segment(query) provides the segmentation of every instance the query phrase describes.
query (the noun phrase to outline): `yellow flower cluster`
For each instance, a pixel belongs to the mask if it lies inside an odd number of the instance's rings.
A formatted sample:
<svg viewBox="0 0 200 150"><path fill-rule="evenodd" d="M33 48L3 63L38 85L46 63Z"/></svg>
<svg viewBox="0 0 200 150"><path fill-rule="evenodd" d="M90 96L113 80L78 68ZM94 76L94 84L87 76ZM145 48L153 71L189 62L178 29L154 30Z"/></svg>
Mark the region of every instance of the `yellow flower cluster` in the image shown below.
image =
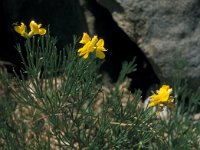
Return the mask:
<svg viewBox="0 0 200 150"><path fill-rule="evenodd" d="M108 51L104 48L104 41L103 39L99 39L99 41L97 36L95 36L91 39L89 35L87 33L83 33L83 36L80 42L78 43L84 44L84 46L78 50L79 56L83 56L84 59L88 58L89 54L92 52L96 51L96 57L101 58L99 59L104 59L105 57L104 51Z"/></svg>
<svg viewBox="0 0 200 150"><path fill-rule="evenodd" d="M29 25L31 30L29 31L31 32L27 32L26 25L22 22L21 21L21 25L17 26L14 27L14 30L22 36L26 38L29 38L33 36L34 35L38 35L36 34L42 35L46 34L46 29L42 28L41 29L42 24L38 24L34 21L31 21Z"/></svg>
<svg viewBox="0 0 200 150"><path fill-rule="evenodd" d="M149 107L158 106L161 111L165 105L166 106L170 109L174 109L175 105L174 102L174 98L171 96L170 96L172 92L172 88L171 88L167 85L163 85L160 89L156 91L157 92L152 94L154 95L150 96L150 102L148 106Z"/></svg>

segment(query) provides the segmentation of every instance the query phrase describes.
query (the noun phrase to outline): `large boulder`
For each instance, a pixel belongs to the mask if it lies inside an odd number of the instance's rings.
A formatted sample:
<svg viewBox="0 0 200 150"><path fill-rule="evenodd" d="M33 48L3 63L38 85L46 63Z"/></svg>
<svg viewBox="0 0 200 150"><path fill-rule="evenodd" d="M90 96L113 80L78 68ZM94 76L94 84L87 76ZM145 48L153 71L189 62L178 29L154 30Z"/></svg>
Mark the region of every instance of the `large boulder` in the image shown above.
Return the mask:
<svg viewBox="0 0 200 150"><path fill-rule="evenodd" d="M168 79L174 74L179 72L183 78L187 78L190 82L193 87L196 87L200 85L200 8L200 0L178 0L174 1L168 0L123 0L98 0L98 3L107 8L110 12L113 18L117 23L120 28L128 35L130 39L137 43L138 45L145 54L151 63L155 71L161 80L162 78Z"/></svg>

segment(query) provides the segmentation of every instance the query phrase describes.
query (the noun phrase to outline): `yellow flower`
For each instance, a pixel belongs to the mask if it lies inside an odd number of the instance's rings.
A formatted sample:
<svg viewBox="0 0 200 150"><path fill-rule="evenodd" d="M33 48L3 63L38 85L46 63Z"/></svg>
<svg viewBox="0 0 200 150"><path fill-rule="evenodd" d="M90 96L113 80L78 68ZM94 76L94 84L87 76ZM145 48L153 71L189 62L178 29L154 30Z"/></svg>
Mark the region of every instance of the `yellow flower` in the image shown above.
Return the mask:
<svg viewBox="0 0 200 150"><path fill-rule="evenodd" d="M20 26L16 26L15 25L14 30L22 36L26 38L30 37L29 36L27 32L26 31L26 26L22 21Z"/></svg>
<svg viewBox="0 0 200 150"><path fill-rule="evenodd" d="M104 59L105 57L105 53L104 55L103 51L107 51L104 47L104 41L105 40L101 39L97 42L96 47L97 45L96 50L96 56L101 59Z"/></svg>
<svg viewBox="0 0 200 150"><path fill-rule="evenodd" d="M29 26L30 26L31 31L28 33L26 31L26 25L22 22L20 26L16 26L15 25L14 30L22 36L26 38L32 37L32 36L37 34L42 35L46 34L46 29L42 28L41 29L42 24L38 24L34 22L36 21L31 21Z"/></svg>
<svg viewBox="0 0 200 150"><path fill-rule="evenodd" d="M171 88L167 85L163 85L158 91L157 90L155 94L154 92L152 96L150 96L150 102L148 106L149 107L157 106L161 108L164 108L162 107L166 106L170 109L173 109L175 105L174 102L174 98L171 96L170 95L172 92L172 88Z"/></svg>
<svg viewBox="0 0 200 150"><path fill-rule="evenodd" d="M29 32L29 36L36 35L37 34L42 35L46 34L46 29L42 28L41 29L42 24L38 24L34 21L31 21L29 26L30 26L31 31Z"/></svg>
<svg viewBox="0 0 200 150"><path fill-rule="evenodd" d="M89 54L95 50L96 50L96 56L101 59L105 58L105 53L104 55L103 51L107 51L104 47L104 41L105 40L101 39L99 41L97 36L95 36L91 39L89 35L87 33L83 33L83 36L80 42L78 43L84 44L84 46L78 50L79 56L83 56L84 59L88 58Z"/></svg>

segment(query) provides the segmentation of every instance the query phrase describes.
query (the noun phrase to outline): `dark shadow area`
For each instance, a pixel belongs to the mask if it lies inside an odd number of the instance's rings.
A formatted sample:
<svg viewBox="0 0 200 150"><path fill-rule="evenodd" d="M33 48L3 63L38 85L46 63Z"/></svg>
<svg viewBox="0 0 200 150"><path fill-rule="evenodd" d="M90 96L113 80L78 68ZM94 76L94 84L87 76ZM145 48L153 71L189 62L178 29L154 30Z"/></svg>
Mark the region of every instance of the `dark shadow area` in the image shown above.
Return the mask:
<svg viewBox="0 0 200 150"><path fill-rule="evenodd" d="M13 70L13 66L15 66L16 70L19 70L19 68L21 64L20 61L21 63L20 57L18 53L15 48L15 43L16 45L14 38L14 32L12 24L12 19L7 12L6 8L4 7L5 5L4 0L0 1L0 17L2 21L1 20L0 26L0 30L1 40L0 45L1 43L0 55L1 65L5 66L7 68L8 72L12 72ZM20 39L19 41L21 41Z"/></svg>
<svg viewBox="0 0 200 150"><path fill-rule="evenodd" d="M88 9L92 12L96 19L95 22L95 28L97 33L99 37L102 37L105 41L105 46L108 50L106 53L106 60L103 66L103 70L109 73L114 82L117 80L121 67L122 62L126 61L130 61L136 56L137 71L128 76L132 79L131 90L132 91L136 90L134 89L139 89L143 91L143 95L145 98L146 93L151 86L160 82L158 78L152 68L152 67L147 59L139 47L132 41L129 38L118 26L116 22L112 19L112 17L107 9L106 9L100 5L94 0L89 0L87 4Z"/></svg>
<svg viewBox="0 0 200 150"><path fill-rule="evenodd" d="M1 61L11 62L15 66L15 70L19 73L19 70L22 66L20 57L15 47L19 43L22 47L24 46L25 38L21 37L19 34L14 31L14 27L13 23L18 23L19 25L24 21L29 31L29 24L31 20L35 20L38 23L42 23L42 27L48 28L46 27L50 24L50 31L51 36L57 37L58 41L57 46L60 51L65 45L70 44L73 40L73 35L82 35L82 31L88 31L87 26L85 20L84 14L82 8L79 3L79 0L60 0L56 1L52 0L10 0L0 0L0 16L1 20L0 27L0 33L2 37L1 43L0 58ZM13 73L13 65L6 65L8 72Z"/></svg>
<svg viewBox="0 0 200 150"><path fill-rule="evenodd" d="M73 40L73 35L82 35L82 31L87 31L87 27L83 11L79 3L79 0L56 0L58 1L50 0L26 0L23 4L19 12L19 14L20 18L17 20L25 20L25 21L28 25L31 19L35 20L35 21L43 24L43 27L47 27L47 25L50 25L51 36L55 36L59 39L57 45L58 49L62 49L65 45L71 43Z"/></svg>

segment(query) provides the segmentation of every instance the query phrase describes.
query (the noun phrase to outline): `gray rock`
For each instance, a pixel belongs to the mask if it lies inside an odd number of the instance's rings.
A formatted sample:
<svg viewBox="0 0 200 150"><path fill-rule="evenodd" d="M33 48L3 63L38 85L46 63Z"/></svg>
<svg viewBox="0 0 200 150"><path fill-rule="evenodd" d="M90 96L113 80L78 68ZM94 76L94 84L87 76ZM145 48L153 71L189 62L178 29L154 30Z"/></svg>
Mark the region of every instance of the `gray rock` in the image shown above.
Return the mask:
<svg viewBox="0 0 200 150"><path fill-rule="evenodd" d="M113 18L117 23L120 28L135 42L136 42L141 49L146 55L160 79L168 79L174 74L179 72L183 78L189 79L192 86L196 87L200 85L200 8L200 0L175 0L177 1L169 0L110 0L98 0L98 2L109 10Z"/></svg>

